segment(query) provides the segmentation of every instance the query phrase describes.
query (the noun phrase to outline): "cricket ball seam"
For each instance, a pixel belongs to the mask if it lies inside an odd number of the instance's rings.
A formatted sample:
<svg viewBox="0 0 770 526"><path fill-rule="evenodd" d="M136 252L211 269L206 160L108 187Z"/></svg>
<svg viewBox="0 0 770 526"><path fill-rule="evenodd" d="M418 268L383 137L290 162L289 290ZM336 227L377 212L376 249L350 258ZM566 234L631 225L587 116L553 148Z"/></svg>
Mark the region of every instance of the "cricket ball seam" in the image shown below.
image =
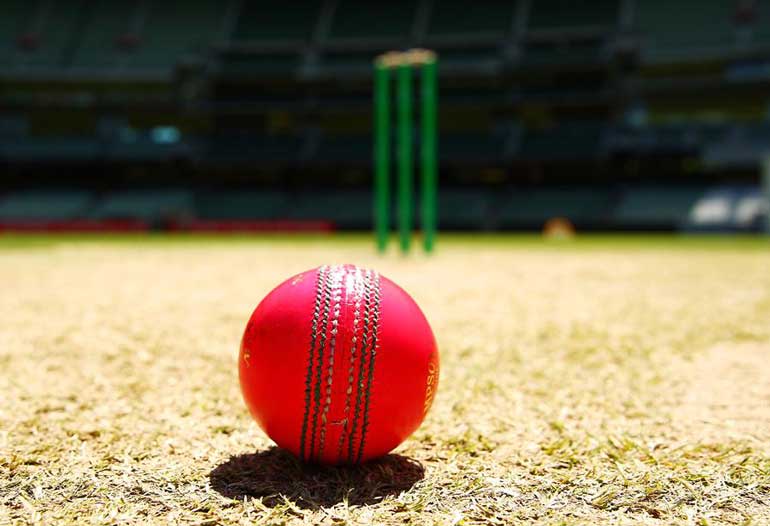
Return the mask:
<svg viewBox="0 0 770 526"><path fill-rule="evenodd" d="M307 372L305 384L305 407L300 436L300 458L306 461L321 460L326 444L332 400L333 377L342 303L342 290L348 278L353 277L353 325L343 419L343 425L338 445L337 458L342 460L344 446L347 441L347 462L360 462L365 452L367 433L370 423L370 405L378 344L381 304L381 283L379 274L369 269L343 266L323 266L318 269L315 298L311 320L310 341ZM355 404L351 403L355 383Z"/></svg>
<svg viewBox="0 0 770 526"><path fill-rule="evenodd" d="M355 371L356 349L358 338L363 280L360 268L355 267L352 271L354 277L353 284L353 301L354 308L352 326L352 334L350 346L350 353L348 371L348 382L345 397L344 416L343 425L338 446L337 457L339 461L342 458L345 441L349 430L351 403L351 398L355 377L354 375Z"/></svg>
<svg viewBox="0 0 770 526"><path fill-rule="evenodd" d="M353 418L353 421L348 439L348 462L353 462L355 454L355 439L362 406L363 384L365 360L368 343L370 324L372 300L370 286L370 274L368 270L364 274L364 300L365 305L363 319L360 351L358 356L359 364L356 385L356 399Z"/></svg>
<svg viewBox="0 0 770 526"><path fill-rule="evenodd" d="M310 451L307 458L312 459L314 455L318 417L320 410L322 376L324 351L326 345L329 317L331 306L331 269L325 276L322 294L323 314L321 333L318 349L317 362L314 387L313 408L313 413L311 431Z"/></svg>
<svg viewBox="0 0 770 526"><path fill-rule="evenodd" d="M306 440L312 390L312 378L314 355L314 351L318 337L318 325L320 314L323 283L328 267L324 265L318 270L316 282L316 295L313 310L311 330L310 349L308 356L308 368L306 377L305 392L305 406L300 439L300 458L305 458Z"/></svg>
<svg viewBox="0 0 770 526"><path fill-rule="evenodd" d="M374 285L370 280L369 286L374 288L374 307L372 317L371 352L370 352L365 404L364 409L364 417L358 454L355 462L360 462L365 446L366 433L369 425L369 409L377 348L377 344L381 303L380 277L377 272L373 272Z"/></svg>
<svg viewBox="0 0 770 526"><path fill-rule="evenodd" d="M329 356L327 370L327 376L324 405L321 416L321 423L318 454L319 459L322 456L325 445L325 441L328 423L328 415L332 401L332 390L334 362L336 347L336 338L339 328L340 305L343 281L346 273L344 268L336 267L333 272L332 291L333 310L329 342Z"/></svg>

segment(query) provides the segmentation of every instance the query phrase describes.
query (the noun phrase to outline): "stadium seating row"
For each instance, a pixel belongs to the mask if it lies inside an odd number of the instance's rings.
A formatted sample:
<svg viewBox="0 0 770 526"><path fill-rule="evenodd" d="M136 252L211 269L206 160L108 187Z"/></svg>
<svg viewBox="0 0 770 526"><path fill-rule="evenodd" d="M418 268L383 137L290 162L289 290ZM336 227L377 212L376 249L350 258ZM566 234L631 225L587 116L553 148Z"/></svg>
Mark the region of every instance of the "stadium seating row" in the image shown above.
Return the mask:
<svg viewBox="0 0 770 526"><path fill-rule="evenodd" d="M500 193L479 189L446 189L441 192L439 214L442 227L449 229L484 229L537 228L550 218L563 216L579 226L649 229L759 229L763 217L769 212L757 188L752 186L710 187L702 185L660 185L628 186L609 189L605 187L511 188ZM352 190L333 191L323 190L293 194L276 191L216 191L194 192L187 189L114 191L102 194L71 190L21 191L0 196L0 221L93 219L100 220L140 220L148 224L160 225L192 219L231 221L236 220L301 220L329 221L341 228L370 228L371 196L368 191Z"/></svg>
<svg viewBox="0 0 770 526"><path fill-rule="evenodd" d="M5 0L0 25L0 62L4 74L62 68L91 71L109 68L114 72L140 68L155 68L167 70L186 58L186 54L203 52L214 42L223 37L225 9L233 2L215 2L202 0L141 2L125 0L87 2L83 0L53 0L34 2L23 0Z"/></svg>
<svg viewBox="0 0 770 526"><path fill-rule="evenodd" d="M363 4L349 0L319 0L295 3L270 0L255 2L196 0L181 1L81 0L4 0L0 28L0 66L3 74L63 69L85 72L170 71L176 64L203 59L211 48L249 50L251 54L229 56L224 67L235 72L245 69L267 72L296 68L301 55L322 53L328 64L340 66L367 62L372 50L406 45L423 45L441 48L448 64L482 65L507 49L517 48L524 63L552 63L555 59L572 61L599 60L611 47L635 42L643 60L652 63L728 56L732 53L770 47L770 10L761 2L734 2L727 0L640 1L600 0L577 2L565 0L521 0L474 2L468 0L372 1ZM681 23L684 12L688 23Z"/></svg>
<svg viewBox="0 0 770 526"><path fill-rule="evenodd" d="M440 137L440 161L450 163L496 164L514 161L566 161L600 159L618 155L686 155L698 158L713 166L748 166L764 157L770 137L770 124L761 122L750 124L679 123L635 126L609 125L599 121L583 120L525 129L515 126L501 127L490 130L443 132ZM261 134L257 132L220 133L210 137L183 134L172 127L113 134L107 137L93 136L31 136L21 118L0 120L0 160L20 162L31 161L160 161L168 159L188 159L219 163L275 163L286 165L314 162L317 166L327 163L369 166L371 162L371 136L367 134L336 134L315 129L283 134Z"/></svg>

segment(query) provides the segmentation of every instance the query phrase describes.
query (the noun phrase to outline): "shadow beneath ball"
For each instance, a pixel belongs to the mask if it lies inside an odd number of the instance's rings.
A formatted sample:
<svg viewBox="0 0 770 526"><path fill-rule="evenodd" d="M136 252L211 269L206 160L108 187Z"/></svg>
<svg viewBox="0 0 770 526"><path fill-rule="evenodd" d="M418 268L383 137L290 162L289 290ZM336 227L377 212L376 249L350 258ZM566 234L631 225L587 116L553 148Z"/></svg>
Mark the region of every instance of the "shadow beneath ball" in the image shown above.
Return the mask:
<svg viewBox="0 0 770 526"><path fill-rule="evenodd" d="M332 506L347 499L350 505L364 505L375 504L390 495L396 495L409 489L424 478L424 468L418 461L403 456L394 454L357 466L326 467L301 464L292 454L273 446L269 450L235 456L213 469L209 475L211 487L225 497L240 500L246 497L261 498L264 504L271 507L284 504L287 499L300 508L313 509Z"/></svg>

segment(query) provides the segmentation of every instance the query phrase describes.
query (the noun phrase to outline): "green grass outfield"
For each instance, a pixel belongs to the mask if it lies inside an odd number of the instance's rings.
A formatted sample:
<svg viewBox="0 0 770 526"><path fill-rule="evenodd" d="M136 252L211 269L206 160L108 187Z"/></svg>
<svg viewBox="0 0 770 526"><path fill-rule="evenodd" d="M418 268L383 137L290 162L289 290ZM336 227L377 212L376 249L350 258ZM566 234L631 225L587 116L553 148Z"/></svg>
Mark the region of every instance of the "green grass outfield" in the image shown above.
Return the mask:
<svg viewBox="0 0 770 526"><path fill-rule="evenodd" d="M760 237L664 236L583 236L567 241L546 241L537 236L443 235L435 255L374 252L372 236L36 236L2 235L0 245L0 524L581 524L770 524L770 240ZM436 333L442 355L442 374L436 401L423 426L390 457L358 468L308 469L274 448L251 420L240 397L236 371L237 348L247 318L260 299L286 277L321 263L351 262L374 267L406 288L423 308Z"/></svg>
<svg viewBox="0 0 770 526"><path fill-rule="evenodd" d="M686 249L699 248L704 249L765 250L770 248L770 236L754 235L641 233L619 234L586 234L563 240L549 240L538 234L513 233L509 234L481 233L443 233L440 238L440 244L450 248L481 245L486 246L504 246L512 248L602 249L648 249L655 248ZM91 234L36 234L0 233L0 249L37 246L48 246L74 242L83 243L173 244L178 243L265 243L289 244L300 243L312 245L329 242L342 245L373 243L371 234L356 233L316 234L210 234L164 233ZM420 240L416 236L413 252L420 252ZM394 236L391 241L391 250L396 251L398 239Z"/></svg>

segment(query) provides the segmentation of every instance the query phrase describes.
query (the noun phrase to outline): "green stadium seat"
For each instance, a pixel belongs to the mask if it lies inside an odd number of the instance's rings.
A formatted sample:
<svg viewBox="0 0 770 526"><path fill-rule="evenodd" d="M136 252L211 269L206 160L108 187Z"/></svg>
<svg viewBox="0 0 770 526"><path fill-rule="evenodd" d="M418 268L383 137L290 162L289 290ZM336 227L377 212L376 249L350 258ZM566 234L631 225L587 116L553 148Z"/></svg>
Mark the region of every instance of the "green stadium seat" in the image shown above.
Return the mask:
<svg viewBox="0 0 770 526"><path fill-rule="evenodd" d="M298 53L271 53L249 54L234 54L230 53L222 55L220 59L219 74L225 77L242 79L251 78L263 78L267 75L284 77L293 76L298 70L300 63L300 57Z"/></svg>
<svg viewBox="0 0 770 526"><path fill-rule="evenodd" d="M440 190L437 200L438 223L441 229L483 229L488 226L490 213L490 197L486 191L477 188L467 189L457 189L449 188Z"/></svg>
<svg viewBox="0 0 770 526"><path fill-rule="evenodd" d="M608 127L607 144L609 150L615 152L651 153L678 154L694 154L707 139L707 135L695 125L688 123L670 123L652 126L632 127Z"/></svg>
<svg viewBox="0 0 770 526"><path fill-rule="evenodd" d="M441 49L439 52L439 75L443 76L448 75L470 73L495 74L499 72L503 64L503 61L497 46L492 47L486 47L459 49Z"/></svg>
<svg viewBox="0 0 770 526"><path fill-rule="evenodd" d="M101 146L95 137L74 137L58 136L56 137L19 137L3 140L0 144L0 157L15 161L55 162L72 161L92 161L97 159L101 153Z"/></svg>
<svg viewBox="0 0 770 526"><path fill-rule="evenodd" d="M208 49L222 34L226 2L213 2L206 0L165 0L151 3L147 13L147 19L137 47L127 57L125 63L127 67L168 71L187 55L205 53Z"/></svg>
<svg viewBox="0 0 770 526"><path fill-rule="evenodd" d="M383 38L401 38L410 36L414 21L416 2L405 0L379 0L362 5L358 2L341 0L335 12L330 33L330 40L341 38L358 38L362 39Z"/></svg>
<svg viewBox="0 0 770 526"><path fill-rule="evenodd" d="M92 201L92 194L84 191L63 190L53 191L29 191L12 193L0 200L0 220L63 220L80 218L85 215Z"/></svg>
<svg viewBox="0 0 770 526"><path fill-rule="evenodd" d="M18 52L15 62L16 67L25 70L47 68L61 68L67 65L68 58L71 48L78 37L79 26L85 6L84 0L71 1L59 0L51 3L42 20L43 23L38 35L39 45L32 49Z"/></svg>
<svg viewBox="0 0 770 526"><path fill-rule="evenodd" d="M34 13L35 3L28 0L5 0L3 3L2 14L0 17L0 66L4 69L15 61L16 55L20 53L19 46L19 39L28 26Z"/></svg>
<svg viewBox="0 0 770 526"><path fill-rule="evenodd" d="M369 135L326 135L322 137L315 160L324 162L345 163L367 163L371 162L372 156L372 137Z"/></svg>
<svg viewBox="0 0 770 526"><path fill-rule="evenodd" d="M611 200L610 192L603 188L588 188L583 186L564 188L545 188L514 190L507 195L501 197L498 207L497 224L503 228L542 227L547 220L557 217L563 217L578 225L583 224L598 224L602 222L609 207Z"/></svg>
<svg viewBox="0 0 770 526"><path fill-rule="evenodd" d="M93 3L88 11L87 22L82 30L78 45L72 58L71 65L77 68L103 68L118 65L120 61L130 51L126 49L119 49L118 42L119 38L126 35L129 30L129 25L136 10L137 3L126 0L113 0L115 1Z"/></svg>
<svg viewBox="0 0 770 526"><path fill-rule="evenodd" d="M553 127L542 129L529 129L525 131L519 148L518 157L525 159L553 161L591 159L599 156L604 129L604 123L597 121L588 121L584 122L569 122L561 123Z"/></svg>
<svg viewBox="0 0 770 526"><path fill-rule="evenodd" d="M323 62L324 70L340 76L346 75L370 76L373 65L373 59L378 53L370 51L365 52L335 51L330 51L323 54Z"/></svg>
<svg viewBox="0 0 770 526"><path fill-rule="evenodd" d="M195 206L198 217L202 219L225 220L268 219L284 218L288 216L287 209L287 197L285 193L271 190L261 191L252 191L216 191L197 194L195 198Z"/></svg>
<svg viewBox="0 0 770 526"><path fill-rule="evenodd" d="M369 191L349 190L334 191L323 191L305 192L301 194L293 201L290 212L290 218L300 220L326 220L331 221L341 228L370 228L372 223L372 195Z"/></svg>
<svg viewBox="0 0 770 526"><path fill-rule="evenodd" d="M505 137L503 133L480 132L448 133L442 134L439 139L439 157L441 161L468 162L493 162L502 160Z"/></svg>
<svg viewBox="0 0 770 526"><path fill-rule="evenodd" d="M525 44L521 66L525 68L563 68L569 66L575 67L605 64L609 57L604 42L600 40L573 40L568 42L549 41L539 42L530 42Z"/></svg>
<svg viewBox="0 0 770 526"><path fill-rule="evenodd" d="M0 141L11 140L17 140L23 138L28 133L29 127L29 121L26 116L17 114L10 113L5 115L0 115Z"/></svg>
<svg viewBox="0 0 770 526"><path fill-rule="evenodd" d="M475 35L486 35L501 37L509 32L513 26L515 11L515 2L500 0L477 2L471 2L467 0L443 0L433 3L428 30L428 37L437 37Z"/></svg>
<svg viewBox="0 0 770 526"><path fill-rule="evenodd" d="M621 226L641 228L669 228L681 226L688 218L692 207L705 190L703 186L692 186L676 187L669 184L631 188L625 191L622 199L613 212L613 222Z"/></svg>
<svg viewBox="0 0 770 526"><path fill-rule="evenodd" d="M635 24L642 43L642 58L648 63L669 63L725 57L736 45L736 29L734 24L735 4L729 0L702 1L698 0L685 0L678 2L671 2L663 0L647 0L637 2Z"/></svg>
<svg viewBox="0 0 770 526"><path fill-rule="evenodd" d="M766 49L770 44L770 5L763 2L756 2L757 16L756 20L752 27L752 43L757 44Z"/></svg>
<svg viewBox="0 0 770 526"><path fill-rule="evenodd" d="M98 219L140 219L150 222L155 222L169 218L192 215L194 208L194 198L191 191L183 190L168 190L164 191L154 190L131 190L129 191L118 191L107 194L97 205L91 213L92 217Z"/></svg>
<svg viewBox="0 0 770 526"><path fill-rule="evenodd" d="M619 11L619 0L592 0L588 2L577 2L573 0L533 0L531 4L531 9L528 22L528 31L535 31L577 30L578 29L603 31L616 25ZM648 0L642 0L641 4Z"/></svg>
<svg viewBox="0 0 770 526"><path fill-rule="evenodd" d="M127 161L131 162L154 161L163 160L171 158L187 157L188 152L185 144L181 142L165 143L159 143L152 139L151 135L146 132L138 133L131 141L121 140L111 141L105 149L105 156L108 160L115 161Z"/></svg>
<svg viewBox="0 0 770 526"><path fill-rule="evenodd" d="M320 10L320 0L311 0L297 3L278 0L264 0L257 2L244 2L233 37L235 41L297 41L304 42L309 40L316 25Z"/></svg>
<svg viewBox="0 0 770 526"><path fill-rule="evenodd" d="M260 134L256 133L238 133L217 135L211 138L206 148L206 158L211 161L227 163L259 162L274 163L287 163L294 162L298 157L302 143L302 137L295 135L274 135Z"/></svg>
<svg viewBox="0 0 770 526"><path fill-rule="evenodd" d="M698 142L700 146L705 146L722 141L727 134L729 128L726 123L715 123L711 124L700 124L697 129Z"/></svg>

